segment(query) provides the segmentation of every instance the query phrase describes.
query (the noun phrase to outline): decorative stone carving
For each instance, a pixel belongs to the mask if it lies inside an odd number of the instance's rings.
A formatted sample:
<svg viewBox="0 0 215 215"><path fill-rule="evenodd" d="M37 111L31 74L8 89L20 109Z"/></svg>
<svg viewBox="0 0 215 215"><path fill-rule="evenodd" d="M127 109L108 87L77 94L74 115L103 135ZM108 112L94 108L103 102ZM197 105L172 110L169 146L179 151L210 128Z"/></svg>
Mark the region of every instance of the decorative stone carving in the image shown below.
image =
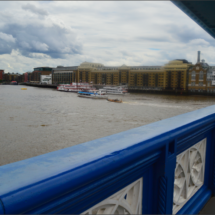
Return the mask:
<svg viewBox="0 0 215 215"><path fill-rule="evenodd" d="M143 179L141 178L127 186L113 195L94 206L83 213L83 214L87 215L94 214L142 214L142 193L143 187L142 189Z"/></svg>
<svg viewBox="0 0 215 215"><path fill-rule="evenodd" d="M177 156L177 159L175 173L174 187L173 208L173 214L176 214L183 206L198 190L198 189L203 185L204 181L205 159L206 145L206 138L194 145Z"/></svg>

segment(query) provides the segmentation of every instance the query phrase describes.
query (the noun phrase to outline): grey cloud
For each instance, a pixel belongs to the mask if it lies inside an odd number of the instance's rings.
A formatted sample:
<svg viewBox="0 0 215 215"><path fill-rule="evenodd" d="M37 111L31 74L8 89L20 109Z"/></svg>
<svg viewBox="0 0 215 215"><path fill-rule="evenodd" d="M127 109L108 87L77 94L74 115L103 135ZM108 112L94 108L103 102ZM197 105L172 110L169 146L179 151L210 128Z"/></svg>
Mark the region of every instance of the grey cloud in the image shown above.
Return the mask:
<svg viewBox="0 0 215 215"><path fill-rule="evenodd" d="M47 55L53 58L65 58L66 55L70 54L74 55L75 54L82 54L82 44L77 42L75 34L71 31L65 28L63 28L57 25L53 25L48 27L41 25L27 25L25 26L17 24L10 24L0 28L0 32L2 32L2 35L12 35L8 38L14 38L14 42L7 42L5 41L0 43L0 54L11 53L12 49L17 50L23 55L31 58L38 55L32 53L38 53ZM0 41L2 40L0 36Z"/></svg>
<svg viewBox="0 0 215 215"><path fill-rule="evenodd" d="M10 42L14 43L15 42L15 38L12 37L14 36L10 35L0 32L0 39L1 39L7 42Z"/></svg>
<svg viewBox="0 0 215 215"><path fill-rule="evenodd" d="M159 35L157 36L146 36L136 37L135 40L138 41L144 41L159 42L170 42L170 38L168 37L163 37Z"/></svg>
<svg viewBox="0 0 215 215"><path fill-rule="evenodd" d="M126 51L121 51L121 54L124 56L131 56L133 55L128 52Z"/></svg>
<svg viewBox="0 0 215 215"><path fill-rule="evenodd" d="M45 9L38 8L31 4L27 4L23 6L22 5L22 9L31 11L32 13L43 16L47 16L48 15L47 11L43 10Z"/></svg>

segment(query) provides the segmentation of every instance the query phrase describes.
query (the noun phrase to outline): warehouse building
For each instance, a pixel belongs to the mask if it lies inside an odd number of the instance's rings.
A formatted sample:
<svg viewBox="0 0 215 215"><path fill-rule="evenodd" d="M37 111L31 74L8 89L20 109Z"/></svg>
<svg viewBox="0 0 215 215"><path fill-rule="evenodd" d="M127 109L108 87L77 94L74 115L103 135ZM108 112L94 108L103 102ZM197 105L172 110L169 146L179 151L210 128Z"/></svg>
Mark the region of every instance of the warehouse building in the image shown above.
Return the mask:
<svg viewBox="0 0 215 215"><path fill-rule="evenodd" d="M78 80L76 76L77 75L78 67L79 66L74 66L68 67L58 66L57 68L53 68L52 71L52 83L55 84L71 84L73 82L77 82Z"/></svg>

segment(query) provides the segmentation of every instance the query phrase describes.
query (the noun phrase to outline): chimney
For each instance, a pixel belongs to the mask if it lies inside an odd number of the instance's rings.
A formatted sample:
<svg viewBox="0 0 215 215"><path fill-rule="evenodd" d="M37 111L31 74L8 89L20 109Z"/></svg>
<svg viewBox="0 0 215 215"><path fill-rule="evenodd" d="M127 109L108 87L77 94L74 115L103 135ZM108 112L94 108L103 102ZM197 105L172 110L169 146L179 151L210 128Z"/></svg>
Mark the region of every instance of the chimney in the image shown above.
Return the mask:
<svg viewBox="0 0 215 215"><path fill-rule="evenodd" d="M200 61L200 51L198 51L197 58L197 63L201 62Z"/></svg>

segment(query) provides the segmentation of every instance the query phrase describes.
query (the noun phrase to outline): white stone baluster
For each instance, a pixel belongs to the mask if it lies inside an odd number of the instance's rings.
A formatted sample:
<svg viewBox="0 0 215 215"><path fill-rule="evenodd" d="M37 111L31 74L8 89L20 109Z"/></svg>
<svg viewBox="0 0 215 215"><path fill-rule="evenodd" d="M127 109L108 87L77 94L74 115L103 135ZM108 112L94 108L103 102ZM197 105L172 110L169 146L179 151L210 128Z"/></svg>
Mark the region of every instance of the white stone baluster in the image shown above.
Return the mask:
<svg viewBox="0 0 215 215"><path fill-rule="evenodd" d="M142 194L143 178L141 178L127 186L113 195L94 206L83 213L84 214L86 215L91 214L142 214Z"/></svg>
<svg viewBox="0 0 215 215"><path fill-rule="evenodd" d="M204 182L205 157L206 147L206 138L201 141L186 150L177 156L177 160L175 172L174 190L173 205L173 214L176 214L183 206L198 190L203 184Z"/></svg>

